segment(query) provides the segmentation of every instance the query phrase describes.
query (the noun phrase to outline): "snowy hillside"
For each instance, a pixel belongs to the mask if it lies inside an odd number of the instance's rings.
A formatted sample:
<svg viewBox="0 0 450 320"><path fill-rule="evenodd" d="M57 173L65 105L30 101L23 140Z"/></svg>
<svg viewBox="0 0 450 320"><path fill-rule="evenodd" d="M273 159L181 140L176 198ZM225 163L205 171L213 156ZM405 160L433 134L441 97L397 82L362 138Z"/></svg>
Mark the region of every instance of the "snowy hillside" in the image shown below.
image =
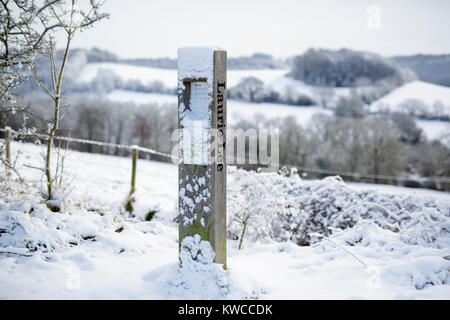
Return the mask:
<svg viewBox="0 0 450 320"><path fill-rule="evenodd" d="M315 106L311 107L302 107L279 104L263 103L252 103L234 100L229 99L227 103L228 111L228 120L231 125L240 119L247 117L252 118L257 114L262 114L269 118L292 116L296 117L299 123L306 126L311 119L313 115L318 113L331 115L334 111ZM177 104L177 97L172 95L148 93L143 93L121 90L116 90L106 95L106 98L112 101L125 102L132 102L138 104L145 104L152 103L163 106L165 104ZM450 132L450 122L444 121L416 120L418 127L422 129L429 140L438 139L443 135Z"/></svg>
<svg viewBox="0 0 450 320"><path fill-rule="evenodd" d="M176 87L177 83L177 70L171 69L162 69L116 63L90 63L85 65L78 79L81 82L87 82L93 79L100 70L111 70L115 74L124 80L139 80L144 83L145 83L157 80L162 81L164 85L168 88ZM228 70L227 75L229 88L235 85L243 78L253 76L258 78L266 83L270 82L274 79L287 73L289 71L285 69L263 69L259 70Z"/></svg>
<svg viewBox="0 0 450 320"><path fill-rule="evenodd" d="M137 80L143 84L147 84L154 81L161 81L166 88L172 89L176 87L177 70L153 68L117 63L87 63L83 68L77 78L78 83L86 83L94 79L97 75L103 71L110 71L124 81ZM272 90L282 95L289 94L295 96L304 95L313 98L317 95L316 91L316 87L309 85L286 76L289 71L288 69L259 69L255 70L227 70L228 89L238 85L241 80L248 77L254 77L262 81L268 90ZM334 88L335 99L341 96L348 96L350 88Z"/></svg>
<svg viewBox="0 0 450 320"><path fill-rule="evenodd" d="M43 187L41 173L32 167L40 166L42 146L12 143L13 157L19 155L16 167L28 183L22 186L15 184L14 191L3 190L0 199L0 299L24 298L143 299L228 299L233 298L284 299L315 299L319 298L358 299L370 298L383 299L450 299L450 195L446 193L399 188L394 191L376 185L377 191L371 191L371 186L347 185L337 178L330 177L320 181L303 181L295 175L282 176L272 173L257 174L229 168L228 181L228 215L229 219L228 270L224 272L219 265L210 264L206 254L194 262L182 254L183 268L178 267L178 252L176 215L177 187L177 169L175 165L142 160L138 161L135 217L126 216L123 208L129 188L131 159L70 151L65 163L65 172L68 185L64 211L57 213L48 210L37 190ZM237 250L238 240L233 240L235 233L240 234L240 227L233 218L240 214L233 204L249 195L248 183L261 192L270 185L271 193L264 192L260 203L269 203L271 210L255 218L244 242L244 250ZM291 201L299 211L285 212L284 202ZM298 241L309 241L313 246L303 247L296 245ZM144 219L154 209L156 213L151 222ZM194 237L187 246L202 246Z"/></svg>
<svg viewBox="0 0 450 320"><path fill-rule="evenodd" d="M445 116L450 118L450 88L421 81L413 81L402 86L396 89L387 95L371 104L371 110L375 112L387 110L409 112L420 116L429 114L438 117Z"/></svg>

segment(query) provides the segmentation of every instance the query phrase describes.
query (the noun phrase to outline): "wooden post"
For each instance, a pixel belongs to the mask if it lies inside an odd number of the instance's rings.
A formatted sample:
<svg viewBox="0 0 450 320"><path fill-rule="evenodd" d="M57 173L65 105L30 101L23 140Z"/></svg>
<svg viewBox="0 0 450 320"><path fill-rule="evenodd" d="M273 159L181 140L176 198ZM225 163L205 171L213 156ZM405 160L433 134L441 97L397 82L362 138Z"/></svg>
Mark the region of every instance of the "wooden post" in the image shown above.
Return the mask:
<svg viewBox="0 0 450 320"><path fill-rule="evenodd" d="M131 188L130 195L131 195L135 192L136 174L136 169L138 154L138 147L134 145L132 147L132 167L131 184Z"/></svg>
<svg viewBox="0 0 450 320"><path fill-rule="evenodd" d="M178 52L178 102L179 128L182 132L179 142L180 155L179 172L179 243L188 236L200 235L201 240L209 241L215 253L215 263L223 264L226 269L226 153L225 148L226 126L226 68L227 62L226 51L213 48L180 48ZM213 149L214 156L210 153Z"/></svg>
<svg viewBox="0 0 450 320"><path fill-rule="evenodd" d="M11 133L11 129L10 127L6 127L5 130L5 148L6 162L9 168L10 165L11 167L11 154L10 149Z"/></svg>

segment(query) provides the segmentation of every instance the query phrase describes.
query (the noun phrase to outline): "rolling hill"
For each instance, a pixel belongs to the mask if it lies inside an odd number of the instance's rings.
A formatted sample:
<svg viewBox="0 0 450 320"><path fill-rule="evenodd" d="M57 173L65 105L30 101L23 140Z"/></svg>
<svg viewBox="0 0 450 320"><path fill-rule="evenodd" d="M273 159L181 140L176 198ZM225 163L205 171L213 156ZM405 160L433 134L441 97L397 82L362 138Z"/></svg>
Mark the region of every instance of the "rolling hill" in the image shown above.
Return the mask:
<svg viewBox="0 0 450 320"><path fill-rule="evenodd" d="M371 104L371 111L375 112L386 111L393 111L408 112L417 116L421 116L433 118L437 118L450 119L450 88L422 81L414 81L405 84L378 100Z"/></svg>

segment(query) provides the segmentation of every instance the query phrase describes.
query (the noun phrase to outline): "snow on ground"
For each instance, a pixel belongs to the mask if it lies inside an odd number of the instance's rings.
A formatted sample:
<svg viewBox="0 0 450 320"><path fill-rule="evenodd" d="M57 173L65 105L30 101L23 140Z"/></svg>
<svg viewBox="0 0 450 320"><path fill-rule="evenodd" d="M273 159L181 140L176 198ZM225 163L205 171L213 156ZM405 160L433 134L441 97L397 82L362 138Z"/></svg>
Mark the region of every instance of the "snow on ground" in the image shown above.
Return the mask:
<svg viewBox="0 0 450 320"><path fill-rule="evenodd" d="M115 90L108 94L104 97L112 101L123 102L129 102L137 104L156 104L160 105L169 104L177 105L178 101L176 95L161 94L155 93L146 93L124 90Z"/></svg>
<svg viewBox="0 0 450 320"><path fill-rule="evenodd" d="M282 96L286 96L285 95L293 97L307 96L314 100L318 100L318 91L316 91L321 89L316 86L309 85L301 81L292 78L287 76L281 76L274 78L269 82L265 82L268 88L278 93ZM328 103L333 105L337 102L340 97L349 97L351 93L351 88L345 87L338 88L332 88L333 96Z"/></svg>
<svg viewBox="0 0 450 320"><path fill-rule="evenodd" d="M208 245L195 238L190 238L182 246L181 269L178 263L177 225L174 221L177 195L177 169L175 165L143 160L138 160L135 212L138 218L129 217L122 211L129 188L131 160L127 158L90 154L71 151L65 162L65 173L73 189L65 202L65 212L53 213L47 209L37 191L43 187L40 171L22 165L40 166L42 161L40 154L42 147L29 144L12 143L13 157L20 149L17 167L29 184L14 192L2 192L0 199L0 299L73 299L227 299L231 298L286 299L312 299L325 298L348 299L450 299L450 261L443 258L450 255L448 231L436 229L450 217L449 195L444 193L414 195L404 188L405 196L384 196L382 192L356 193L334 178L309 182L268 173L258 175L229 168L229 188L240 186L252 177L267 187L267 181L288 183L301 191L301 198L308 202L308 209L332 202L332 208L345 208L353 203L352 195L381 200L383 204L403 216L410 210L408 203L424 205L424 213L439 220L430 220L429 227L433 230L414 228L427 226L427 220L411 220L406 231L430 233L439 238L415 244L405 232L393 232L369 221L365 221L345 230L334 233L330 240L323 240L310 247L300 247L291 242L259 241L244 241L244 250L237 250L237 240L228 240L228 271L223 271L219 265L210 264L211 254ZM159 210L151 221L141 219L148 211ZM202 252L191 261L189 255L197 255L200 247ZM376 187L384 193L384 187Z"/></svg>
<svg viewBox="0 0 450 320"><path fill-rule="evenodd" d="M385 96L372 103L371 108L374 112L387 109L392 111L399 110L399 105L408 100L415 99L424 102L427 106L429 114L433 114L432 107L438 101L442 103L442 110L438 110L440 114L450 116L450 88L422 81L412 81L394 90Z"/></svg>
<svg viewBox="0 0 450 320"><path fill-rule="evenodd" d="M282 69L262 69L260 70L227 70L227 76L228 88L235 86L239 83L241 79L249 77L255 77L263 81L266 85L272 83L276 79L281 77L285 75L290 70Z"/></svg>
<svg viewBox="0 0 450 320"><path fill-rule="evenodd" d="M162 69L116 63L88 63L82 70L77 80L80 82L88 82L94 78L100 70L107 70L111 71L125 81L132 80L138 80L145 84L157 80L161 81L166 88L174 89L177 84L177 70L171 69ZM262 81L266 86L282 95L288 94L292 97L297 97L303 95L313 98L316 97L316 87L309 85L286 76L289 71L288 69L259 69L255 70L227 70L227 76L228 88L236 87L243 78L251 77L255 77ZM350 88L334 88L335 100L342 96L348 96L350 93Z"/></svg>
<svg viewBox="0 0 450 320"><path fill-rule="evenodd" d="M139 80L144 83L151 82L157 80L162 81L167 88L175 88L177 85L177 70L173 69L164 69L130 65L126 64L112 63L88 63L83 69L78 79L79 82L88 82L95 78L99 70L103 69L113 71L118 76L124 80ZM261 70L228 70L227 74L228 86L231 87L237 85L242 78L252 76L256 77L266 83L270 82L274 79L287 73L289 70L281 69L263 69Z"/></svg>
<svg viewBox="0 0 450 320"><path fill-rule="evenodd" d="M416 119L417 126L421 129L429 140L431 140L440 139L443 135L447 135L450 134L450 122L446 121L424 120L420 120Z"/></svg>
<svg viewBox="0 0 450 320"><path fill-rule="evenodd" d="M170 88L176 86L177 76L177 71L170 69L161 69L144 67L125 64L111 63L90 63L85 65L78 78L78 82L88 82L94 79L99 70L111 70L118 76L125 80L129 80L138 79L146 83L158 80L163 82L165 86Z"/></svg>

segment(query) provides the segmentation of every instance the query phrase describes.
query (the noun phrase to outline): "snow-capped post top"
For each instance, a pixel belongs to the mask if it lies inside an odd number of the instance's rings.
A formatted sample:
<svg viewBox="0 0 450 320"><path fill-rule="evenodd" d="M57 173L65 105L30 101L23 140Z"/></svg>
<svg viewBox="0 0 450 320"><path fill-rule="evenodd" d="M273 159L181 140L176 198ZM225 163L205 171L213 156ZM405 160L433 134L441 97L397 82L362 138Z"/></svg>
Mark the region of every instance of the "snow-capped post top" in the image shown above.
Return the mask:
<svg viewBox="0 0 450 320"><path fill-rule="evenodd" d="M180 226L179 235L180 245L185 237L200 236L202 241L209 241L214 250L215 254L214 262L226 265L226 161L225 157L226 117L226 51L213 47L186 47L178 49L178 113L179 139L178 143L180 160L179 167L179 218Z"/></svg>
<svg viewBox="0 0 450 320"><path fill-rule="evenodd" d="M193 79L207 79L210 83L213 79L214 59L214 52L218 50L217 48L209 47L184 47L178 49L178 80Z"/></svg>

